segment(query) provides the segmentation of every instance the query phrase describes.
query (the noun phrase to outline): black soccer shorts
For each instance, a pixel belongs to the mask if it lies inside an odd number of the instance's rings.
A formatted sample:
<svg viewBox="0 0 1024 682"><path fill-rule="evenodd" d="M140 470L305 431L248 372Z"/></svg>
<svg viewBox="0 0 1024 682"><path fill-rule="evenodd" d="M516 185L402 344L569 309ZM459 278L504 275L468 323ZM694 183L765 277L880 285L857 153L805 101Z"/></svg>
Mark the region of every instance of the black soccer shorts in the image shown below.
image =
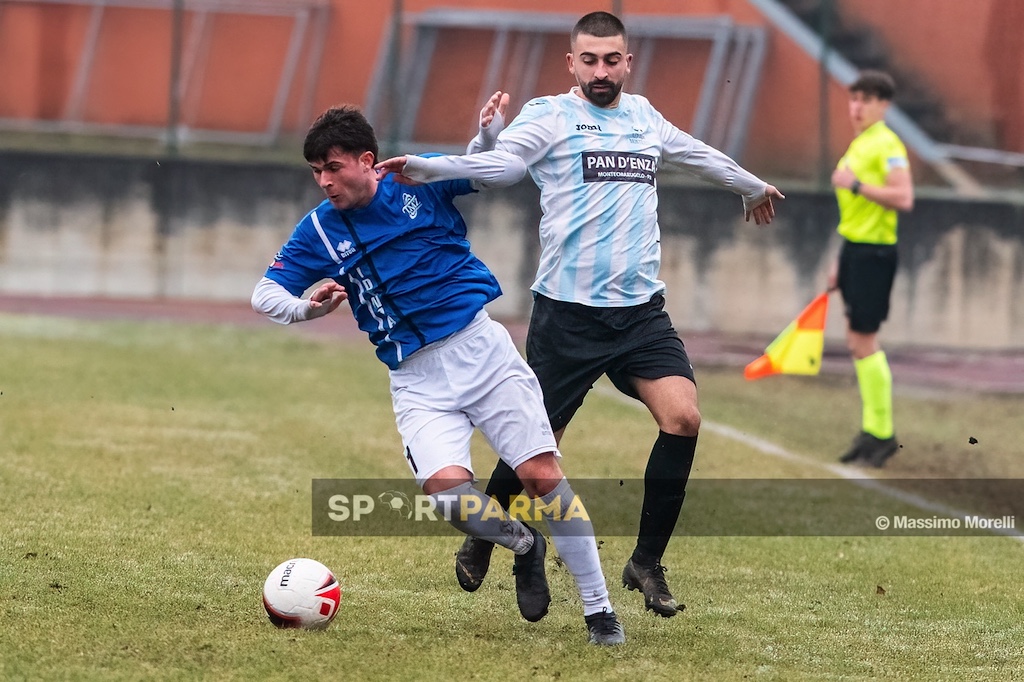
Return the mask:
<svg viewBox="0 0 1024 682"><path fill-rule="evenodd" d="M616 388L626 395L639 399L631 378L659 379L668 376L683 376L695 382L693 370L683 344L664 309L665 299L660 293L644 304L629 307L605 308L558 301L539 295L535 296L526 345L527 361L539 378L551 427L556 431L565 427L582 404L587 393L602 375L607 374Z"/></svg>
<svg viewBox="0 0 1024 682"><path fill-rule="evenodd" d="M843 298L850 329L855 332L869 334L877 332L889 313L890 298L898 260L896 245L869 244L844 241L840 252L837 284Z"/></svg>

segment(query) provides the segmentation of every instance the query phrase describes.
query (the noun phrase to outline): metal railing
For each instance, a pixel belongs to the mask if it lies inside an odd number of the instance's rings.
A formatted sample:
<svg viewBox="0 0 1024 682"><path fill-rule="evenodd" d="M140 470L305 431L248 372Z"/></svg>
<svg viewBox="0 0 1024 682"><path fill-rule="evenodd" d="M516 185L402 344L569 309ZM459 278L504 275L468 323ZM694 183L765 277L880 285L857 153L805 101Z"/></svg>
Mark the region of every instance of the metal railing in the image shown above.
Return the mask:
<svg viewBox="0 0 1024 682"><path fill-rule="evenodd" d="M412 35L407 48L399 45L401 28L395 25L383 41L366 96L366 114L375 125L383 124L389 97L400 92L401 104L388 124L391 140L405 149L416 149L414 133L433 59L442 32L448 30L480 31L494 33L479 92L480 103L501 86L501 66L511 62L510 72L516 74L514 109L539 94L536 88L546 41L553 36L565 41L578 16L566 14L473 10L435 9L405 16L402 22ZM739 160L745 149L752 106L761 78L767 41L766 31L760 27L737 25L731 17L625 16L636 66L627 85L629 93L644 94L654 53L658 46L670 41L696 41L710 43L710 53L696 106L690 133ZM476 130L476 111L467 111L467 130ZM725 90L719 86L725 79L736 85Z"/></svg>
<svg viewBox="0 0 1024 682"><path fill-rule="evenodd" d="M286 106L295 89L294 82L302 80L298 93L300 121L309 118L328 26L329 0L5 0L0 5L0 23L4 20L5 5L60 5L89 7L90 11L70 88L60 117L53 119L0 118L0 129L35 132L58 132L158 139L175 148L178 142L213 142L255 145L270 145L277 141L281 131ZM208 56L213 16L218 14L283 17L293 22L281 69L265 128L259 132L203 128L195 125L195 109L181 108L187 94L200 88L204 65L200 62ZM95 72L95 58L100 47L102 27L109 9L140 9L166 12L172 28L171 74L166 126L103 123L87 119L86 103ZM183 29L185 13L191 14L188 30ZM306 64L301 64L304 51Z"/></svg>

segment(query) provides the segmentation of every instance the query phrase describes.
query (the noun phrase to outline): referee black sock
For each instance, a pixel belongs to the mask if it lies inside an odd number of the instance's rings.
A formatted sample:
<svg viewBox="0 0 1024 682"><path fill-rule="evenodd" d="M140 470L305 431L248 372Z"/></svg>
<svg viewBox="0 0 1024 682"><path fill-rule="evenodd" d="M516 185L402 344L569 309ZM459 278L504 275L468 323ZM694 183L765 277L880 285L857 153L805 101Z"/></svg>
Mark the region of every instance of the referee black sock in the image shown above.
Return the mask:
<svg viewBox="0 0 1024 682"><path fill-rule="evenodd" d="M648 462L645 474L645 492L640 519L638 539L632 558L635 563L647 566L660 562L677 522L685 496L685 490L694 459L697 436L680 436L659 432Z"/></svg>
<svg viewBox="0 0 1024 682"><path fill-rule="evenodd" d="M496 499L503 509L508 510L512 500L524 490L524 486L512 468L503 460L499 460L485 488L485 494Z"/></svg>

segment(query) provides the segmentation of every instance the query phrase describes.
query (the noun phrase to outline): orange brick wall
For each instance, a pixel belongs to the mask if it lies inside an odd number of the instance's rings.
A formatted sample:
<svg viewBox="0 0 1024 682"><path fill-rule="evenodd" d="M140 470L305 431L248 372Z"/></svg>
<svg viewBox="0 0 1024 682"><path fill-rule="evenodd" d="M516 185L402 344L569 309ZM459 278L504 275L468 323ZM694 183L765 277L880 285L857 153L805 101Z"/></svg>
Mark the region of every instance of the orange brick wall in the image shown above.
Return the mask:
<svg viewBox="0 0 1024 682"><path fill-rule="evenodd" d="M900 55L948 99L952 117L970 124L1005 147L1024 151L1024 42L1024 3L1017 0L973 0L969 3L928 0L838 0L853 19L875 26L891 45L899 45ZM194 79L182 105L182 121L191 127L251 131L266 129L292 27L291 19L215 15L202 78ZM59 120L65 113L90 15L88 7L0 3L0 118ZM170 77L171 13L159 10L107 9L82 118L91 122L166 126ZM783 34L771 32L762 85L756 97L744 164L765 174L812 177L818 163L818 67ZM343 101L364 104L373 70L389 27L392 3L385 1L333 0L326 42L311 103L314 112ZM465 140L480 102L479 87L488 47L481 35L465 35L439 49L416 133L437 142ZM414 13L437 7L566 13L573 17L594 9L621 7L628 20L630 14L730 15L739 22L764 25L764 19L748 0L623 0L618 3L583 0L449 0L403 0L405 13ZM668 117L683 127L690 125L707 53L698 46L659 50L648 80L648 96ZM563 64L567 41L550 41L538 87L547 92L563 91L573 83ZM829 158L837 158L850 138L843 87L831 85ZM284 129L301 132L306 126L299 101L305 73L300 66L285 113ZM503 86L515 93L516 74L505 74Z"/></svg>
<svg viewBox="0 0 1024 682"><path fill-rule="evenodd" d="M941 95L951 121L972 131L980 142L1024 153L1024 3L1019 0L971 0L967 2L943 0L840 0L840 12L853 23L870 27L882 36L898 64L920 75L930 90Z"/></svg>

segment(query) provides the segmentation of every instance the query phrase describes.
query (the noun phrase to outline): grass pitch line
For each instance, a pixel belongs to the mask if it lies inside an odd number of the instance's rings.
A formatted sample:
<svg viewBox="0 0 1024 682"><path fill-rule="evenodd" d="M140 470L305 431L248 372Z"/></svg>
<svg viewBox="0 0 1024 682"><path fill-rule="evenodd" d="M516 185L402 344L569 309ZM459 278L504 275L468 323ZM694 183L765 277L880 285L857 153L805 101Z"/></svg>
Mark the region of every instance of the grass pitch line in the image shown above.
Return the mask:
<svg viewBox="0 0 1024 682"><path fill-rule="evenodd" d="M974 514L886 485L866 471L836 464L826 463L794 453L774 443L746 433L730 426L702 419L701 424L702 429L738 442L766 455L782 459L809 469L814 469L829 473L837 477L847 479L859 486L925 511L951 518L963 518ZM600 395L612 398L636 409L640 409L641 404L611 388L604 386L600 386L595 388ZM1024 533L1015 529L992 528L987 530L993 534L1006 536L1024 543Z"/></svg>

